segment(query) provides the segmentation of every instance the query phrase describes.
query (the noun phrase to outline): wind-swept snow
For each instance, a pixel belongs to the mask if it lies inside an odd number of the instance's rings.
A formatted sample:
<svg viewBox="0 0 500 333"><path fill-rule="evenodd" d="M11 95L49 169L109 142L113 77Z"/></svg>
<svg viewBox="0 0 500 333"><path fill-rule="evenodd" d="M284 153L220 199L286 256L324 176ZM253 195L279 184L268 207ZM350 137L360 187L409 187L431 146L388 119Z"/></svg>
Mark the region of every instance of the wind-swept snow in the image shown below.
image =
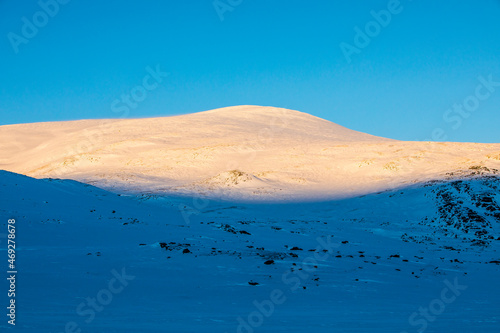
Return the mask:
<svg viewBox="0 0 500 333"><path fill-rule="evenodd" d="M0 176L0 228L6 229L7 219L16 218L18 279L16 332L143 332L335 332L422 332L498 332L500 296L497 286L499 274L500 214L499 179L486 174L469 176L459 181L438 182L338 201L314 203L274 204L250 204L210 201L197 205L189 198L140 196L136 197L120 196L88 185L66 180L39 180L1 171ZM0 253L6 253L5 238L0 238ZM234 182L233 174L215 178ZM7 332L9 327L5 319L0 324L0 329ZM8 290L5 279L0 288Z"/></svg>
<svg viewBox="0 0 500 333"><path fill-rule="evenodd" d="M93 120L0 126L0 170L0 192L0 228L6 231L8 219L16 219L16 260L19 272L16 291L17 317L16 332L246 332L498 332L500 317L498 279L500 271L500 144L404 142L366 135L300 112L275 108L240 106L181 116L149 119ZM5 233L0 230L0 253L7 251ZM11 326L4 321L0 322L2 332ZM7 279L0 286L8 291Z"/></svg>
<svg viewBox="0 0 500 333"><path fill-rule="evenodd" d="M212 195L214 187L225 187L217 191L216 196L249 200L276 200L347 197L434 179L445 179L446 173L480 166L500 170L500 144L405 142L377 137L354 131L325 120L301 112L277 108L253 106L238 106L180 116L143 119L98 120L12 125L0 127L0 168L34 177L69 178L118 192L163 194ZM245 184L223 181L224 175L233 171L240 172L253 179Z"/></svg>

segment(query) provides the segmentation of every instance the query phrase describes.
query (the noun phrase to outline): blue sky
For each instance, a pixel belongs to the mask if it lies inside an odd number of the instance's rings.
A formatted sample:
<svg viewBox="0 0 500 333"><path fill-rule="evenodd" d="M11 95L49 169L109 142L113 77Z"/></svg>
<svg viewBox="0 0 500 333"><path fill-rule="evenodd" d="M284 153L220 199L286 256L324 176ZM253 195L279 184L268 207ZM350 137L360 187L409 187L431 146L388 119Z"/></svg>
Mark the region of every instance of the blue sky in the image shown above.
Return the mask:
<svg viewBox="0 0 500 333"><path fill-rule="evenodd" d="M118 1L72 0L54 7L54 0L30 1L0 0L0 124L94 118L143 117L183 114L234 105L249 104L283 107L306 112L363 132L403 140L430 140L500 142L500 0L467 1L397 0L373 1L318 1L218 0L216 9L213 0L151 1ZM121 99L133 91L137 94L132 106ZM358 50L346 57L340 45L348 45ZM149 72L157 70L169 74L155 81ZM357 26L366 36L355 41ZM377 24L372 11L380 16ZM38 31L30 32L30 24Z"/></svg>

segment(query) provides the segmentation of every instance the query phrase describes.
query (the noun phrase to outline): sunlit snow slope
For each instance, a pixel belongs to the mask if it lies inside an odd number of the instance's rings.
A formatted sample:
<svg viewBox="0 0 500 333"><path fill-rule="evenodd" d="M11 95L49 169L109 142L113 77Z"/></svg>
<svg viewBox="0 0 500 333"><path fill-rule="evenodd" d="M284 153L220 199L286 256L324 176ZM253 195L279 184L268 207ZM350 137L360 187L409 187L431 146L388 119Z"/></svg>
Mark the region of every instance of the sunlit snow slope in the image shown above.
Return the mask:
<svg viewBox="0 0 500 333"><path fill-rule="evenodd" d="M38 178L58 178L73 179L117 192L168 194L201 194L217 197L259 200L320 197L331 198L362 194L429 180L450 178L446 173L480 169L500 169L500 144L405 142L388 139L357 132L305 113L280 108L253 106L237 106L181 116L141 119L90 120L0 126L0 168Z"/></svg>

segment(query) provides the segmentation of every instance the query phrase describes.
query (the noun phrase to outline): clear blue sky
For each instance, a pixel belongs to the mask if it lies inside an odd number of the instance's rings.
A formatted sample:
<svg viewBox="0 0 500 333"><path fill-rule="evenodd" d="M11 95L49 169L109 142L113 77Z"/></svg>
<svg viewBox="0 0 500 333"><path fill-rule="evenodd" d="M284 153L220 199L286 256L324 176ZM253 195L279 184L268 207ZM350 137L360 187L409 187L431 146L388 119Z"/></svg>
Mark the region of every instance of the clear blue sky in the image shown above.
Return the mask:
<svg viewBox="0 0 500 333"><path fill-rule="evenodd" d="M211 0L117 1L73 0L61 5L54 17L40 12L42 8L37 1L0 0L0 124L93 118L142 117L182 114L235 105L250 104L283 107L306 112L356 130L402 140L427 140L436 128L451 141L500 142L500 86L484 86L477 77L491 78L500 85L500 0L467 1L401 0L398 8L389 1L303 1L235 0L219 0L219 11L230 8L220 16ZM355 46L355 27L365 30L366 24L375 19L369 12L384 10L394 10L386 27L368 24L371 36L369 45L360 44L348 63L340 46L343 42ZM119 99L134 88L137 97L147 73L146 67L155 68L170 74L158 85L149 77L147 96L126 113L115 111L126 104ZM471 112L447 110L466 101ZM36 35L25 26L35 22L39 27ZM50 4L55 0L41 0Z"/></svg>

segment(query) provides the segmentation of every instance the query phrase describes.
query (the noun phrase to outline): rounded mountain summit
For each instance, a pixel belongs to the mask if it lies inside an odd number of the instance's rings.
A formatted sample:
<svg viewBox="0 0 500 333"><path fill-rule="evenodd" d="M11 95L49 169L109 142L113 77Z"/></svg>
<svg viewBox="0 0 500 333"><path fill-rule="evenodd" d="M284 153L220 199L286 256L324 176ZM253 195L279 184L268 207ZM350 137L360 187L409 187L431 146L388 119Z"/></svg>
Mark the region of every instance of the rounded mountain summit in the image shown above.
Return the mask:
<svg viewBox="0 0 500 333"><path fill-rule="evenodd" d="M500 144L407 142L378 137L352 130L306 113L279 108L255 106L236 106L191 114L158 118L63 121L0 126L0 169L40 178L67 178L91 184L120 193L136 193L164 195L198 195L246 200L284 200L345 197L407 185L432 179L444 179L447 173L478 167L500 168Z"/></svg>

